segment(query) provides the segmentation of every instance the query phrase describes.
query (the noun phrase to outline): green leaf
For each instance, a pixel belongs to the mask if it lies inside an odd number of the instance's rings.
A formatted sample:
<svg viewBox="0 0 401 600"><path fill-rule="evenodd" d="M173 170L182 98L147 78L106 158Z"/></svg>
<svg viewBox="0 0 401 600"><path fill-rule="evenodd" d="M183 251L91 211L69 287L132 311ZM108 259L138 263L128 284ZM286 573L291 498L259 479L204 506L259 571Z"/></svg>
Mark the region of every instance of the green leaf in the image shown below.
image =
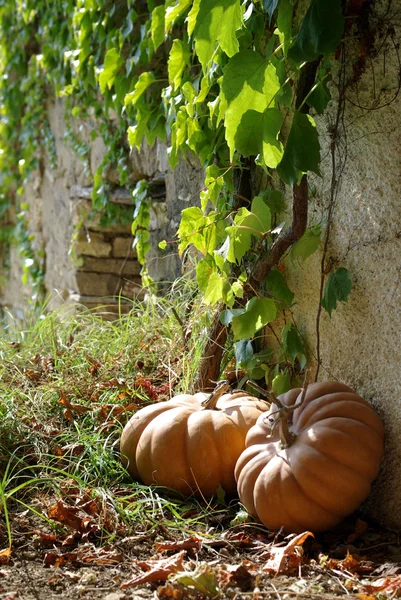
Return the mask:
<svg viewBox="0 0 401 600"><path fill-rule="evenodd" d="M190 50L188 44L179 39L175 39L171 49L168 61L168 73L169 81L173 88L176 89L180 86L182 75L185 69L190 63Z"/></svg>
<svg viewBox="0 0 401 600"><path fill-rule="evenodd" d="M291 42L292 34L293 6L290 0L281 0L279 5L277 17L277 30L279 37L280 42L283 46L284 54L287 55L290 42Z"/></svg>
<svg viewBox="0 0 401 600"><path fill-rule="evenodd" d="M264 233L269 232L271 227L271 213L269 208L264 201L262 197L256 195L252 201L251 208L251 212L256 218L257 228Z"/></svg>
<svg viewBox="0 0 401 600"><path fill-rule="evenodd" d="M283 147L278 138L283 121L283 117L279 110L275 108L268 108L262 113L253 110L249 110L244 113L236 131L235 138L236 150L246 157L253 155L262 154L266 166L274 169L281 160L283 156Z"/></svg>
<svg viewBox="0 0 401 600"><path fill-rule="evenodd" d="M218 598L221 596L221 592L216 572L207 564L201 564L193 571L184 571L173 574L172 581L177 581L183 586L188 588L194 592L190 595L201 595L208 598ZM225 505L227 504L224 500L225 495L224 491L221 487L217 492L220 501Z"/></svg>
<svg viewBox="0 0 401 600"><path fill-rule="evenodd" d="M260 191L260 195L269 208L271 213L272 214L279 213L283 211L286 206L286 202L283 194L278 190L265 190L261 192Z"/></svg>
<svg viewBox="0 0 401 600"><path fill-rule="evenodd" d="M104 94L106 90L106 88L111 89L114 83L115 78L119 70L124 63L123 57L122 59L117 48L111 48L106 52L104 64L103 69L99 76L99 84L101 92Z"/></svg>
<svg viewBox="0 0 401 600"><path fill-rule="evenodd" d="M201 0L193 0L193 4L188 16L187 23L188 21L188 35L191 37L195 28L197 20L198 12L199 14Z"/></svg>
<svg viewBox="0 0 401 600"><path fill-rule="evenodd" d="M290 360L293 366L296 358L304 365L305 359L305 352L302 340L300 336L297 328L292 323L288 323L282 330L282 349L285 354Z"/></svg>
<svg viewBox="0 0 401 600"><path fill-rule="evenodd" d="M308 96L307 101L308 104L315 109L318 114L322 114L325 110L331 98L331 94L327 84L331 77L328 77L325 70L319 70L318 77L313 90Z"/></svg>
<svg viewBox="0 0 401 600"><path fill-rule="evenodd" d="M213 305L223 301L230 306L234 299L232 293L230 284L227 278L221 276L217 272L213 271L210 276L205 292L204 301L209 304Z"/></svg>
<svg viewBox="0 0 401 600"><path fill-rule="evenodd" d="M277 167L277 170L281 178L289 185L294 185L299 180L299 172L306 173L311 170L320 176L319 164L320 162L320 145L315 123L312 116L295 111L292 125L284 153L283 159Z"/></svg>
<svg viewBox="0 0 401 600"><path fill-rule="evenodd" d="M288 52L288 57L300 64L305 61L313 61L321 55L327 55L335 51L341 40L344 28L344 17L342 13L341 0L313 0L302 22L299 32L293 45Z"/></svg>
<svg viewBox="0 0 401 600"><path fill-rule="evenodd" d="M236 362L237 366L244 366L254 357L254 353L251 341L248 339L244 340L240 340L234 344L234 350Z"/></svg>
<svg viewBox="0 0 401 600"><path fill-rule="evenodd" d="M307 229L305 233L292 247L291 251L291 255L292 259L299 258L302 260L306 260L310 256L316 252L320 244L321 228L320 224L313 227L308 229Z"/></svg>
<svg viewBox="0 0 401 600"><path fill-rule="evenodd" d="M193 34L195 41L195 49L205 74L217 48L217 42L223 51L230 57L236 54L239 48L236 32L241 26L242 22L242 16L240 0L201 0L196 18L196 22Z"/></svg>
<svg viewBox="0 0 401 600"><path fill-rule="evenodd" d="M165 250L167 247L167 241L165 240L161 240L158 245L158 246L161 250Z"/></svg>
<svg viewBox="0 0 401 600"><path fill-rule="evenodd" d="M135 105L146 90L155 80L154 74L151 72L144 72L139 76L138 80L135 85L134 90L126 95L124 101L124 106L131 105Z"/></svg>
<svg viewBox="0 0 401 600"><path fill-rule="evenodd" d="M226 138L230 151L231 159L236 149L236 135L243 116L248 111L254 111L262 113L269 107L280 88L279 82L274 65L269 60L264 58L254 51L246 50L233 56L223 70L224 75L221 83L222 95L222 104L224 110L226 133Z"/></svg>
<svg viewBox="0 0 401 600"><path fill-rule="evenodd" d="M166 10L164 4L163 5L157 6L152 12L151 31L151 35L155 51L163 43L165 35L165 14Z"/></svg>
<svg viewBox="0 0 401 600"><path fill-rule="evenodd" d="M277 396L285 393L291 389L291 384L289 376L287 373L283 372L275 376L272 382L272 392Z"/></svg>
<svg viewBox="0 0 401 600"><path fill-rule="evenodd" d="M340 268L331 272L325 286L324 291L323 298L321 303L323 307L328 313L330 317L332 312L336 307L338 302L346 302L352 289L352 282L349 276L348 270L344 268Z"/></svg>
<svg viewBox="0 0 401 600"><path fill-rule="evenodd" d="M294 294L289 288L285 279L284 275L275 267L269 272L267 279L267 283L269 292L274 296L285 303L286 306L291 306L294 298Z"/></svg>
<svg viewBox="0 0 401 600"><path fill-rule="evenodd" d="M173 24L188 10L191 5L192 0L180 0L176 1L172 0L168 0L166 4L165 23L165 31L169 32Z"/></svg>
<svg viewBox="0 0 401 600"><path fill-rule="evenodd" d="M260 298L254 297L248 301L243 314L236 316L232 319L232 326L234 337L234 341L251 338L255 335L256 332L275 319L276 315L276 306L273 299L267 298Z"/></svg>
<svg viewBox="0 0 401 600"><path fill-rule="evenodd" d="M269 23L270 23L275 10L277 7L279 0L263 0L263 5L264 9L269 16Z"/></svg>
<svg viewBox="0 0 401 600"><path fill-rule="evenodd" d="M210 278L214 268L214 263L210 256L206 256L208 257L201 259L198 263L196 267L196 276L198 285L200 290L204 292L206 291Z"/></svg>

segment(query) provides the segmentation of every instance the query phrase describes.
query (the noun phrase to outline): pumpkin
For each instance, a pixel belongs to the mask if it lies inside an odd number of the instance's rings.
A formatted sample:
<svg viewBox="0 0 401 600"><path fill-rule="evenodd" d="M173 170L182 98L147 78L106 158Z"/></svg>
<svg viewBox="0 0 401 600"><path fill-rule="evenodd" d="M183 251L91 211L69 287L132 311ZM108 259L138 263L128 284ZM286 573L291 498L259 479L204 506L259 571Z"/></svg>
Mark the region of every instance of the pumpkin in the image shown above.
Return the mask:
<svg viewBox="0 0 401 600"><path fill-rule="evenodd" d="M236 493L234 470L237 459L245 447L246 434L261 413L269 408L268 404L240 390L229 393L229 383L224 381L220 383L212 394L201 393L177 395L170 400L145 407L133 415L123 430L120 443L121 458L132 476L148 485L155 484L173 489L183 494L198 492L205 497L213 496L220 486L229 496Z"/></svg>
<svg viewBox="0 0 401 600"><path fill-rule="evenodd" d="M383 452L383 424L370 405L346 385L335 382L320 382L309 385L304 395L301 389L292 390L278 398L283 408L272 405L268 413L261 415L247 434L245 451L240 456L235 469L239 498L250 514L256 517L272 531L283 527L285 531L297 533L307 530L317 532L333 527L354 511L369 494L372 482L377 475ZM271 430L274 424L279 425L280 432ZM292 423L288 420L292 412Z"/></svg>

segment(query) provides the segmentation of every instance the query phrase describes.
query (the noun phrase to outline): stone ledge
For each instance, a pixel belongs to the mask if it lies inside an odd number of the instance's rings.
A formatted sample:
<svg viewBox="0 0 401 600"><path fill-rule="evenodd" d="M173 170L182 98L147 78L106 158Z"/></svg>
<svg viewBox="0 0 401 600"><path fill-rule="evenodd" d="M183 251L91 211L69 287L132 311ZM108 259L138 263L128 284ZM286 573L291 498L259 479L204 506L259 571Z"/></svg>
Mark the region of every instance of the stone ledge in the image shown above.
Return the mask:
<svg viewBox="0 0 401 600"><path fill-rule="evenodd" d="M82 257L83 263L78 269L78 271L100 273L105 273L124 276L133 275L139 275L142 267L137 260L128 260L108 258L100 258L100 259L93 257L86 256Z"/></svg>

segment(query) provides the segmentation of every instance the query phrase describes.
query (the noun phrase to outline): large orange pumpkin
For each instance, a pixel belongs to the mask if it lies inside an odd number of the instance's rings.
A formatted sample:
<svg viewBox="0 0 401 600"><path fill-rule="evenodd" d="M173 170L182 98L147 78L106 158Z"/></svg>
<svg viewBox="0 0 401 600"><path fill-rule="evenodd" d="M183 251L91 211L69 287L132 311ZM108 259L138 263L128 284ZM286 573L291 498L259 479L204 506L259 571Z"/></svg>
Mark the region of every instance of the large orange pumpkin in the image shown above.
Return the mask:
<svg viewBox="0 0 401 600"><path fill-rule="evenodd" d="M307 389L303 404L293 412L292 421L283 433L287 443L283 443L277 430L271 434L272 423L278 418L284 423L287 417L273 405L268 413L259 417L257 423L249 431L246 440L247 447L238 460L235 471L240 499L250 514L259 518L265 526L273 530L283 527L287 532L320 531L334 527L346 516L352 513L369 494L372 482L377 475L383 452L383 424L369 404L346 385L335 382L312 383ZM303 390L298 388L278 397L283 405L289 407L300 402Z"/></svg>
<svg viewBox="0 0 401 600"><path fill-rule="evenodd" d="M155 484L168 487L185 494L197 492L206 497L212 496L220 486L229 495L233 495L236 491L234 472L236 461L245 447L245 437L250 427L254 424L262 411L267 411L268 404L242 391L224 393L230 388L227 382L221 382L212 394L200 393L179 395L166 402L162 402L143 408L134 414L123 430L120 446L122 460L132 476L148 485Z"/></svg>

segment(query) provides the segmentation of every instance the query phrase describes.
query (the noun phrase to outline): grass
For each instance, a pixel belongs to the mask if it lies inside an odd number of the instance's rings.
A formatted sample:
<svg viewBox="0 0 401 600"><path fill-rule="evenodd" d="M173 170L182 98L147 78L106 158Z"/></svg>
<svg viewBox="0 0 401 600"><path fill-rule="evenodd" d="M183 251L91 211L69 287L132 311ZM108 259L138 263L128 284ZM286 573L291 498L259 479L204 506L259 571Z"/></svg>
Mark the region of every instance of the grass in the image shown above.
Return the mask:
<svg viewBox="0 0 401 600"><path fill-rule="evenodd" d="M119 438L124 425L134 411L156 400L164 400L181 391L192 391L192 384L201 352L204 320L198 311L191 320L192 336L186 340L177 313L184 320L189 296L181 293L178 298L151 298L147 304L133 304L131 313L110 322L87 310L69 307L47 314L41 314L23 328L11 320L3 327L0 344L0 503L3 507L4 541L11 545L12 537L11 511L28 508L37 516L41 515L48 525L52 522L47 517L49 505L61 498L90 498L96 502L98 521L103 519L102 534L113 538L123 526L147 529L157 526L162 521L168 527L192 530L203 526L207 517L214 508L195 499L171 498L161 490L153 489L132 481L119 459Z"/></svg>

